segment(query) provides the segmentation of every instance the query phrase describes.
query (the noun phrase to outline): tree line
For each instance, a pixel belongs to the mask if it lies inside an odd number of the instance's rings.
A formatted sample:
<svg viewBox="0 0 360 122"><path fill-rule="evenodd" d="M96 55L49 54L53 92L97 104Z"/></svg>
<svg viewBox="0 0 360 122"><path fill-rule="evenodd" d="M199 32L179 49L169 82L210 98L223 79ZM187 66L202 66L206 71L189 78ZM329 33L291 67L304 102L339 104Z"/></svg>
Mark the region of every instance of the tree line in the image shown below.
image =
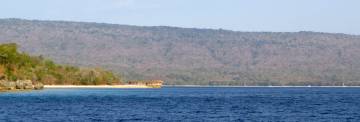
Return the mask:
<svg viewBox="0 0 360 122"><path fill-rule="evenodd" d="M5 80L13 81L20 80L30 80L46 84L53 85L97 85L104 85L121 84L121 77L118 76L109 71L104 70L100 68L81 68L73 66L64 65L60 65L55 63L51 60L47 59L42 56L31 56L27 54L18 51L18 45L14 43L10 43L6 44L0 44L0 79Z"/></svg>

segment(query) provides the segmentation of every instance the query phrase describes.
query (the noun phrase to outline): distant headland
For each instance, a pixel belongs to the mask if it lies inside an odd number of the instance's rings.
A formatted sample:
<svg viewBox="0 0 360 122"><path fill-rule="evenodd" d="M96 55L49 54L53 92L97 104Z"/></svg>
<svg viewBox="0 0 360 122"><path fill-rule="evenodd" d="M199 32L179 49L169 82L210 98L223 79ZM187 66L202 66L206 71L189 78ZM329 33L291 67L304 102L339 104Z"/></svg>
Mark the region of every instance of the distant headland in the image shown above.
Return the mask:
<svg viewBox="0 0 360 122"><path fill-rule="evenodd" d="M133 84L133 82L130 84L123 83L120 76L114 74L110 71L107 71L100 68L81 68L73 66L63 65L56 64L52 61L41 56L31 56L25 53L19 52L17 44L13 43L6 44L0 44L0 91L25 90L39 90L47 87L51 88L55 86L61 86L84 87L105 86L113 88L160 88L163 82L159 80L151 81L138 81L137 84Z"/></svg>

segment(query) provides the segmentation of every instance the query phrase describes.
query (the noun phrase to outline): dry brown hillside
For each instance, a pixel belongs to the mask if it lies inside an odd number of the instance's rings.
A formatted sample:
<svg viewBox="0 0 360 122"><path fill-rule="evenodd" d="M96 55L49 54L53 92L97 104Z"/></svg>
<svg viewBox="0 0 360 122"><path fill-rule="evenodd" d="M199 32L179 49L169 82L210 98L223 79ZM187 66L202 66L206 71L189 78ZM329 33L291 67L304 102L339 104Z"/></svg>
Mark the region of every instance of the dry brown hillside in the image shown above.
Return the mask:
<svg viewBox="0 0 360 122"><path fill-rule="evenodd" d="M0 24L0 42L15 42L20 45L22 50L35 55L42 55L50 57L59 63L86 66L99 66L107 68L122 74L128 79L163 79L168 84L219 84L242 85L342 85L343 81L347 85L360 85L360 36L352 35L311 32L296 32L292 33L270 32L241 32L222 30L199 29L167 27L147 27L107 24L74 22L50 21L34 21L15 19L1 19Z"/></svg>

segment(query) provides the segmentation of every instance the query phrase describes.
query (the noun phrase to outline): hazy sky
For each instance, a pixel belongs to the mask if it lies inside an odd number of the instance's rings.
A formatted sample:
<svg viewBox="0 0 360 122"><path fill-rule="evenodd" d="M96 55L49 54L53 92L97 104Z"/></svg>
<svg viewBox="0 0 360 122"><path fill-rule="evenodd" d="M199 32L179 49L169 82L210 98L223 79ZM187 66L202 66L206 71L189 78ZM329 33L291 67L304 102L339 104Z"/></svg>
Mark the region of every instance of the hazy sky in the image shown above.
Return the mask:
<svg viewBox="0 0 360 122"><path fill-rule="evenodd" d="M136 25L156 26L160 25L184 27L209 28L219 29L219 28L243 31L313 31L330 32L354 34L360 34L360 0L0 0L0 18L18 18L48 20L65 20L76 21L99 22Z"/></svg>

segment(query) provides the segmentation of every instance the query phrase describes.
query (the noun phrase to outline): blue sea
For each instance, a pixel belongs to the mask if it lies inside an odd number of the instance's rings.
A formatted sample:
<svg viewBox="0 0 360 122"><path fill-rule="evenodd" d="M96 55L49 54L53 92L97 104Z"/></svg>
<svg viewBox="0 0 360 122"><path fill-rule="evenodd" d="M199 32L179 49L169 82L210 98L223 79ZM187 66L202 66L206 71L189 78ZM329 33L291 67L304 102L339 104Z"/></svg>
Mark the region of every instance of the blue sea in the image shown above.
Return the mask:
<svg viewBox="0 0 360 122"><path fill-rule="evenodd" d="M159 89L47 89L39 91L15 92L0 93L0 121L21 121L25 122L54 121L62 122L67 121L114 121L118 122L127 121L162 121L221 122L234 121L238 122L247 121L310 121L333 122L360 121L360 88L321 88L317 87L291 88L278 88L272 87L252 88L212 87L196 88L174 87L167 87Z"/></svg>

